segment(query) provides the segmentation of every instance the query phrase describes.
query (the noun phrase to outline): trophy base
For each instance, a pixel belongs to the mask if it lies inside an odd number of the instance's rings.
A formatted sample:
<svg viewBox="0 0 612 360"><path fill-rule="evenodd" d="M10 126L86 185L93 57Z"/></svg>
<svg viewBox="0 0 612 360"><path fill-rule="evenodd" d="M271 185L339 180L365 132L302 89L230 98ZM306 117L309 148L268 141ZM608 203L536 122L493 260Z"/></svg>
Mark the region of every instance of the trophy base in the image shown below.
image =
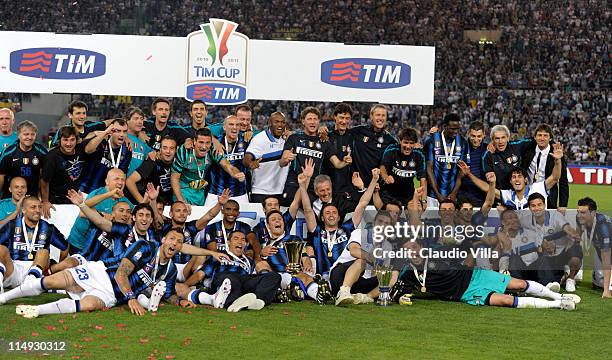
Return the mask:
<svg viewBox="0 0 612 360"><path fill-rule="evenodd" d="M380 293L378 299L375 303L379 306L391 306L392 304L392 300L390 295L390 291L389 287L380 287Z"/></svg>

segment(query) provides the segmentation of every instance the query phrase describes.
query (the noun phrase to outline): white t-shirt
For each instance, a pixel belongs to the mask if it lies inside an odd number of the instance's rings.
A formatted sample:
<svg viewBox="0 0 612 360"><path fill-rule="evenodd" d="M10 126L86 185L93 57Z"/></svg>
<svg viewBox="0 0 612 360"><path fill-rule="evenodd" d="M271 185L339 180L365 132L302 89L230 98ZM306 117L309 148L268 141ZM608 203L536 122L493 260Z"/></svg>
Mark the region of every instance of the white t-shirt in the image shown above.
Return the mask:
<svg viewBox="0 0 612 360"><path fill-rule="evenodd" d="M519 200L514 190L500 190L500 199L503 205L509 208L519 210L525 209L529 208L527 204L529 195L535 193L539 193L544 196L545 200L545 206L547 202L548 192L546 188L545 181L540 181L526 186L525 191L525 195L523 199Z"/></svg>
<svg viewBox="0 0 612 360"><path fill-rule="evenodd" d="M514 238L511 238L512 244L512 250L513 254L519 254L524 263L528 266L539 258L538 249L542 243L543 236L533 230L529 229L522 228L517 234Z"/></svg>
<svg viewBox="0 0 612 360"><path fill-rule="evenodd" d="M282 156L285 139L283 138L278 139L273 136L268 128L253 137L246 151L247 154L251 154L255 159L262 159L259 168L252 170L252 193L269 195L282 194L289 169L289 167L280 167L279 161Z"/></svg>
<svg viewBox="0 0 612 360"><path fill-rule="evenodd" d="M369 253L373 253L373 255L378 255L382 256L382 252L379 254L378 252L374 253L373 252L375 248L382 248L383 251L392 251L392 245L386 240L380 242L374 243L367 229L356 229L351 234L347 244L343 251L331 268L329 273L338 265L356 260L356 258L351 255L349 247L351 243L355 243L361 246L362 251ZM364 278L370 278L374 276L371 272L373 267L369 264L368 264L362 276ZM390 259L388 258L384 260L385 265L389 265Z"/></svg>
<svg viewBox="0 0 612 360"><path fill-rule="evenodd" d="M555 210L550 210L546 211L545 219L543 225L537 224L534 217L531 212L531 211L520 211L519 215L521 227L535 231L543 237L564 231L563 228L569 223L563 215L563 214ZM573 240L566 235L565 236L552 240L556 246L555 253L553 254L544 253L545 255L556 256L560 254L567 248L573 244Z"/></svg>

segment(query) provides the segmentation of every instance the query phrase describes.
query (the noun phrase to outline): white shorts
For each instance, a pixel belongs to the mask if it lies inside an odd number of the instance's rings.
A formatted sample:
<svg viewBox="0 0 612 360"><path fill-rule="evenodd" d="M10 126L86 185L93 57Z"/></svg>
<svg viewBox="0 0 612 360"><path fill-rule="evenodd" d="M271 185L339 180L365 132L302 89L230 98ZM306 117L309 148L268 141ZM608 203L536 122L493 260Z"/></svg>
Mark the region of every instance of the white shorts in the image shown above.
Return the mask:
<svg viewBox="0 0 612 360"><path fill-rule="evenodd" d="M94 296L102 300L107 308L113 307L117 302L110 279L106 271L106 267L102 261L91 261L73 268L67 269L71 274L75 281L84 291L79 293L67 292L71 299L80 300L87 296Z"/></svg>
<svg viewBox="0 0 612 360"><path fill-rule="evenodd" d="M217 204L219 195L211 194L209 193L206 198L204 206L206 207L209 206L211 207ZM241 205L249 203L248 194L243 195L229 198L236 201Z"/></svg>
<svg viewBox="0 0 612 360"><path fill-rule="evenodd" d="M3 283L4 288L13 288L17 287L22 284L29 270L33 263L33 261L27 261L13 260L13 271L10 277L4 278Z"/></svg>
<svg viewBox="0 0 612 360"><path fill-rule="evenodd" d="M187 264L179 264L175 263L175 264L177 271L177 275L176 282L184 283L186 280L184 274L184 269Z"/></svg>
<svg viewBox="0 0 612 360"><path fill-rule="evenodd" d="M430 208L439 208L439 201L436 199L438 198L430 197L428 195L427 200L427 207Z"/></svg>

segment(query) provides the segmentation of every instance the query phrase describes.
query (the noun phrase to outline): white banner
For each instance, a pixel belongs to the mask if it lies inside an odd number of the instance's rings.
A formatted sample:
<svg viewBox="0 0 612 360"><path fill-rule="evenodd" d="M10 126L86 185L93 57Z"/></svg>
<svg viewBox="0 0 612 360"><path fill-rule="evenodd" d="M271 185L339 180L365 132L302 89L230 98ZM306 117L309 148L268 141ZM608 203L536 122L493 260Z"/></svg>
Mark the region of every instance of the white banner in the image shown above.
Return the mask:
<svg viewBox="0 0 612 360"><path fill-rule="evenodd" d="M340 43L252 40L236 31L239 25L225 20L211 19L211 24L204 24L186 37L133 36L96 34L92 35L77 35L33 32L0 32L0 91L32 93L85 93L105 95L184 97L191 100L200 99L210 104L237 104L249 99L315 101L361 101L394 104L433 104L435 47L388 45L345 45Z"/></svg>

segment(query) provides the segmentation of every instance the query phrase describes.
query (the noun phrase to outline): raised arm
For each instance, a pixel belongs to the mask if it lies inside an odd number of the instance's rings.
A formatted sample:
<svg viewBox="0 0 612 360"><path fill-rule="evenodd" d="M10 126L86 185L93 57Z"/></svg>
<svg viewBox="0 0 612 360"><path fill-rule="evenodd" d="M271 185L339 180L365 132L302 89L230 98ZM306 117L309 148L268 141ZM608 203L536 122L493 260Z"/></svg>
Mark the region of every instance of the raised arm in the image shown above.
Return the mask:
<svg viewBox="0 0 612 360"><path fill-rule="evenodd" d="M496 184L496 176L494 172L490 172L485 175L489 184L489 188L486 194L486 197L481 208L480 212L486 217L493 205L495 200L496 188L495 190Z"/></svg>
<svg viewBox="0 0 612 360"><path fill-rule="evenodd" d="M111 134L113 129L114 129L114 125L112 126L107 127L107 129L103 131L99 131L95 132L95 136L88 142L84 149L84 151L88 154L95 152L98 147L107 136Z"/></svg>
<svg viewBox="0 0 612 360"><path fill-rule="evenodd" d="M486 193L489 191L489 183L485 182L474 175L471 171L468 164L461 160L457 163L462 174L462 176L467 177L481 190ZM496 198L500 198L501 192L495 188L495 194ZM488 172L484 175L486 176L491 173L494 174L493 172Z"/></svg>
<svg viewBox="0 0 612 360"><path fill-rule="evenodd" d="M307 226L308 231L311 232L315 230L317 226L316 216L312 208L307 189L312 175L314 170L314 161L311 159L306 159L306 166L302 169L302 173L298 175L299 191L301 195L302 206Z"/></svg>
<svg viewBox="0 0 612 360"><path fill-rule="evenodd" d="M82 214L90 220L95 226L104 231L109 232L112 230L112 222L106 219L102 216L95 210L88 206L86 202L83 201L83 197L81 193L69 188L67 196L68 198L73 204L78 206Z"/></svg>
<svg viewBox="0 0 612 360"><path fill-rule="evenodd" d="M545 181L545 186L547 190L550 190L559 180L561 176L562 161L563 155L563 145L559 143L552 144L553 150L551 155L554 159L554 166L551 174Z"/></svg>
<svg viewBox="0 0 612 360"><path fill-rule="evenodd" d="M218 198L218 202L201 217L197 220L195 225L197 230L199 231L205 228L211 220L213 220L219 213L224 205L226 204L230 197L230 190L225 188L222 194Z"/></svg>
<svg viewBox="0 0 612 360"><path fill-rule="evenodd" d="M380 171L377 167L372 170L372 179L367 189L360 199L353 213L352 218L353 224L357 227L360 223L362 219L365 210L371 199L380 177Z"/></svg>

